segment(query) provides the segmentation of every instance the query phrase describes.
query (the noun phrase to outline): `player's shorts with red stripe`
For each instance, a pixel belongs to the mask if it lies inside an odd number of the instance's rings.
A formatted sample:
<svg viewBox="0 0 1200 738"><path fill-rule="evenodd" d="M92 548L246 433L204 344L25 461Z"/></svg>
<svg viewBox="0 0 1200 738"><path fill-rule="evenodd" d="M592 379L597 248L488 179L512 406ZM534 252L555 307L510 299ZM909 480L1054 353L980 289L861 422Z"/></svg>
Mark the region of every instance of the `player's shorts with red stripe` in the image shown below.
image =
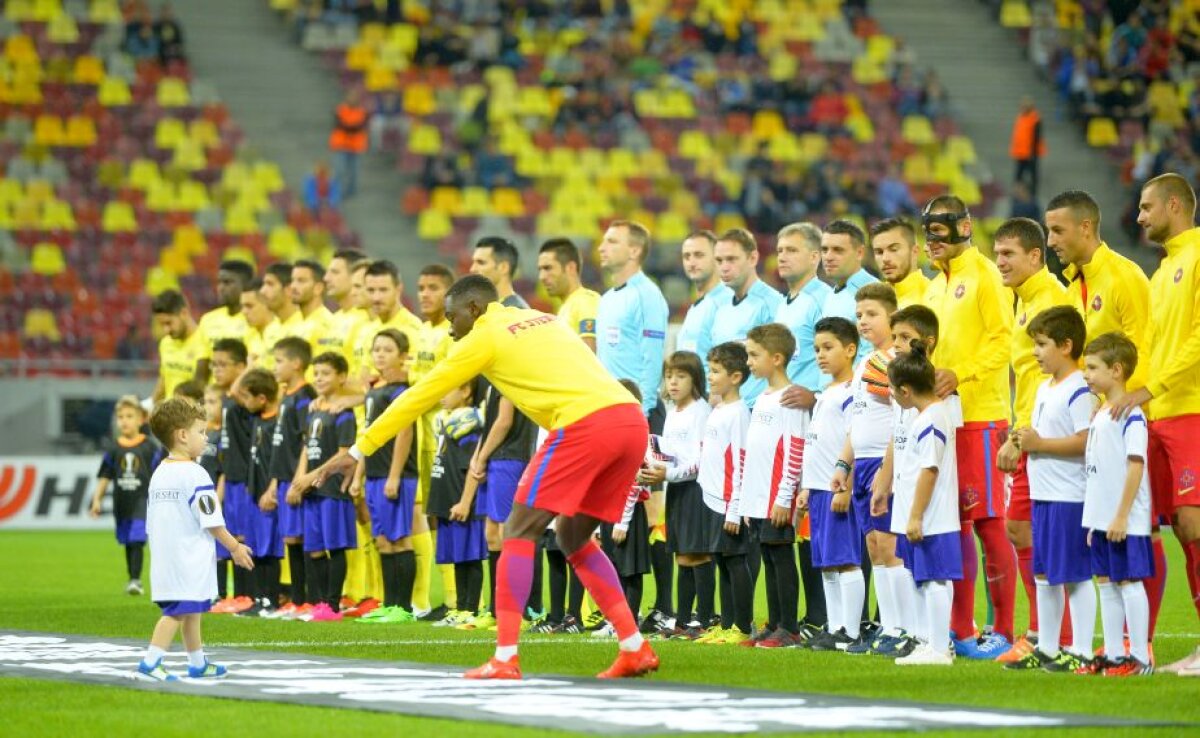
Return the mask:
<svg viewBox="0 0 1200 738"><path fill-rule="evenodd" d="M638 404L621 404L599 410L559 430L551 431L526 468L518 485L515 500L527 506L568 516L583 514L611 523L618 523L624 510L626 498L645 456L649 432L646 419Z"/></svg>
<svg viewBox="0 0 1200 738"><path fill-rule="evenodd" d="M1032 505L1027 465L1027 455L1022 454L1018 462L1017 469L1009 476L1009 488L1006 515L1008 520L1032 522Z"/></svg>
<svg viewBox="0 0 1200 738"><path fill-rule="evenodd" d="M1180 506L1200 506L1200 485L1197 480L1200 475L1200 414L1191 414L1151 421L1149 429L1148 460L1154 515L1168 517Z"/></svg>
<svg viewBox="0 0 1200 738"><path fill-rule="evenodd" d="M1002 420L965 423L956 433L956 454L958 469L960 520L967 521L991 518L1005 518L1004 474L996 466L997 452L1007 437L1008 423Z"/></svg>

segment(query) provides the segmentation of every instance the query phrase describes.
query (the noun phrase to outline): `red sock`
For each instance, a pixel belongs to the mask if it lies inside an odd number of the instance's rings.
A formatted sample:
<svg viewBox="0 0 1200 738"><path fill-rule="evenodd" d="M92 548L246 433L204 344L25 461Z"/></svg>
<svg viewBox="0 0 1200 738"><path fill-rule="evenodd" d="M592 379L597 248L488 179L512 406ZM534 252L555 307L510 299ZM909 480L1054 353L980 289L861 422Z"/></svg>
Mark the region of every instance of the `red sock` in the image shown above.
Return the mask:
<svg viewBox="0 0 1200 738"><path fill-rule="evenodd" d="M501 647L516 647L518 640L523 608L529 596L532 583L535 542L523 539L513 538L504 541L497 571L496 601L497 645Z"/></svg>
<svg viewBox="0 0 1200 738"><path fill-rule="evenodd" d="M993 628L996 633L1005 637L1011 644L1014 640L1014 616L1016 594L1017 564L1015 550L1007 537L1005 520L1001 518L989 518L976 521L975 530L981 541L985 557L985 570L986 582L994 611Z"/></svg>
<svg viewBox="0 0 1200 738"><path fill-rule="evenodd" d="M574 569L586 589L591 595L609 623L613 625L619 640L623 640L637 633L638 627L627 601L618 575L613 565L594 540L589 540L585 545L567 557L567 561Z"/></svg>
<svg viewBox="0 0 1200 738"><path fill-rule="evenodd" d="M1028 630L1034 632L1038 631L1038 617L1035 580L1033 570L1033 550L1030 546L1016 550L1017 562L1021 578L1026 594L1029 605L1029 623Z"/></svg>
<svg viewBox="0 0 1200 738"><path fill-rule="evenodd" d="M1188 582L1194 605L1199 616L1200 614L1200 542L1194 541L1184 546Z"/></svg>
<svg viewBox="0 0 1200 738"><path fill-rule="evenodd" d="M976 583L979 556L975 546L971 522L962 523L960 534L961 538L963 565L963 578L954 582L950 627L956 638L960 640L973 638L975 630L974 612Z"/></svg>
<svg viewBox="0 0 1200 738"><path fill-rule="evenodd" d="M1143 581L1149 601L1149 638L1152 642L1155 633L1157 621L1164 595L1168 571L1168 567L1163 540L1155 535L1152 539L1155 575Z"/></svg>

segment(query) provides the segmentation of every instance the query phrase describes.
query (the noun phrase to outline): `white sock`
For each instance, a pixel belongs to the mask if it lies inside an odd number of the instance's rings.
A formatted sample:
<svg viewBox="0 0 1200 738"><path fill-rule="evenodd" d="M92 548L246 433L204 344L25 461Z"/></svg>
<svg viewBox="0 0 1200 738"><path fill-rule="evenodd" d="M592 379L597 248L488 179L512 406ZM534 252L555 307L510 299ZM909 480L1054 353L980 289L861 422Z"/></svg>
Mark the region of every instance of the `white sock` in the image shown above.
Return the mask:
<svg viewBox="0 0 1200 738"><path fill-rule="evenodd" d="M148 647L142 661L143 664L148 667L152 667L162 659L165 654L165 650L151 644Z"/></svg>
<svg viewBox="0 0 1200 738"><path fill-rule="evenodd" d="M639 650L644 642L644 638L640 632L634 632L633 634L624 639L620 640L618 644L620 650L625 651L634 652Z"/></svg>
<svg viewBox="0 0 1200 738"><path fill-rule="evenodd" d="M949 581L941 580L929 581L924 584L925 592L925 601L928 621L929 643L930 648L939 653L949 653L950 643L950 621L953 598L953 589Z"/></svg>
<svg viewBox="0 0 1200 738"><path fill-rule="evenodd" d="M1149 606L1148 597L1142 581L1131 581L1120 585L1119 589L1124 605L1125 617L1128 624L1128 631L1130 639L1130 655L1145 664L1150 662L1148 637L1149 621Z"/></svg>
<svg viewBox="0 0 1200 738"><path fill-rule="evenodd" d="M928 592L927 587L923 584L914 588L915 596L914 625L913 634L918 640L927 645L930 643L930 623L927 604Z"/></svg>
<svg viewBox="0 0 1200 738"><path fill-rule="evenodd" d="M187 655L189 666L196 668L201 668L205 666L206 662L206 658L203 649L201 649L194 651L188 651Z"/></svg>
<svg viewBox="0 0 1200 738"><path fill-rule="evenodd" d="M822 584L825 598L827 615L827 631L833 633L844 626L841 604L841 597L837 571L827 569L822 571Z"/></svg>
<svg viewBox="0 0 1200 738"><path fill-rule="evenodd" d="M1083 582L1072 583L1066 586L1070 604L1070 612L1073 635L1072 650L1076 655L1091 659L1094 655L1094 636L1097 611L1097 594L1091 579Z"/></svg>
<svg viewBox="0 0 1200 738"><path fill-rule="evenodd" d="M1109 582L1100 582L1098 586L1105 654L1109 660L1115 660L1124 654L1124 639L1125 609L1121 591L1116 584Z"/></svg>
<svg viewBox="0 0 1200 738"><path fill-rule="evenodd" d="M899 615L900 627L911 633L915 633L917 629L917 617L918 599L916 585L911 572L907 567L901 565L890 569L893 589Z"/></svg>
<svg viewBox="0 0 1200 738"><path fill-rule="evenodd" d="M494 657L497 661L507 662L516 656L518 651L517 646L497 646L495 650Z"/></svg>
<svg viewBox="0 0 1200 738"><path fill-rule="evenodd" d="M858 639L860 631L860 620L865 594L865 581L861 569L856 568L851 571L839 572L838 577L841 596L841 607L847 635L853 639Z"/></svg>
<svg viewBox="0 0 1200 738"><path fill-rule="evenodd" d="M1061 585L1051 585L1043 579L1037 579L1036 584L1036 592L1039 621L1039 633L1038 650L1048 657L1053 658L1058 656L1063 614L1066 604L1065 592Z"/></svg>
<svg viewBox="0 0 1200 738"><path fill-rule="evenodd" d="M900 627L895 598L894 586L890 568L881 565L873 569L875 586L881 624L881 633L893 636L898 635Z"/></svg>

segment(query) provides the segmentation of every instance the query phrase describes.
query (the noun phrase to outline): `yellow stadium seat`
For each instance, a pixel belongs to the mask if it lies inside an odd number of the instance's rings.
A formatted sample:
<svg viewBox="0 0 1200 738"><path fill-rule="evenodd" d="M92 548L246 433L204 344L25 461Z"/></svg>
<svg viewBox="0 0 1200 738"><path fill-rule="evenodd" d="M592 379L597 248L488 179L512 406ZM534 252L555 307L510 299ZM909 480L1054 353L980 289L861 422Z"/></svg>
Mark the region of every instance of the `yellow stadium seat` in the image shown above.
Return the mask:
<svg viewBox="0 0 1200 738"><path fill-rule="evenodd" d="M44 114L37 117L34 127L34 142L43 146L60 146L65 145L66 136L62 119L54 115Z"/></svg>
<svg viewBox="0 0 1200 738"><path fill-rule="evenodd" d="M159 83L156 90L157 103L162 107L182 107L190 104L190 91L185 81L175 77L165 77Z"/></svg>
<svg viewBox="0 0 1200 738"><path fill-rule="evenodd" d="M107 107L116 107L129 105L132 101L132 95L128 84L123 78L109 76L104 78L100 85L97 95L99 103Z"/></svg>
<svg viewBox="0 0 1200 738"><path fill-rule="evenodd" d="M62 338L54 315L50 310L43 308L31 308L25 314L24 319L23 332L26 338L43 338L53 342L59 342Z"/></svg>
<svg viewBox="0 0 1200 738"><path fill-rule="evenodd" d="M895 40L890 36L883 34L875 34L867 39L865 50L865 56L878 64L884 64L890 60L895 48Z"/></svg>
<svg viewBox="0 0 1200 738"><path fill-rule="evenodd" d="M393 25L389 29L388 37L385 42L388 46L393 46L401 50L411 59L417 48L419 40L419 32L417 26L408 24L402 23Z"/></svg>
<svg viewBox="0 0 1200 738"><path fill-rule="evenodd" d="M259 229L254 208L236 205L225 212L224 232L234 235L244 235L257 233Z"/></svg>
<svg viewBox="0 0 1200 738"><path fill-rule="evenodd" d="M90 117L82 115L75 115L68 118L64 141L66 145L76 147L87 147L96 143L97 135L94 120Z"/></svg>
<svg viewBox="0 0 1200 738"><path fill-rule="evenodd" d="M199 256L207 253L208 247L202 231L193 224L185 224L175 228L173 234L172 247L191 256Z"/></svg>
<svg viewBox="0 0 1200 738"><path fill-rule="evenodd" d="M275 162L263 160L256 162L253 168L253 178L258 187L265 192L270 193L278 192L284 189L285 185L281 171Z"/></svg>
<svg viewBox="0 0 1200 738"><path fill-rule="evenodd" d="M167 117L160 119L156 125L155 132L155 146L161 149L175 149L187 140L186 126L182 120Z"/></svg>
<svg viewBox="0 0 1200 738"><path fill-rule="evenodd" d="M493 190L491 194L491 211L494 215L509 217L520 217L526 214L524 203L519 192L515 189L506 187Z"/></svg>
<svg viewBox="0 0 1200 738"><path fill-rule="evenodd" d="M61 14L47 24L47 39L58 44L72 44L79 40L79 31L75 20L69 15L65 14Z"/></svg>
<svg viewBox="0 0 1200 738"><path fill-rule="evenodd" d="M102 230L108 233L121 232L136 232L139 228L132 206L125 202L113 200L106 203L102 215Z"/></svg>
<svg viewBox="0 0 1200 738"><path fill-rule="evenodd" d="M1010 28L1029 28L1032 24L1032 17L1030 9L1025 0L1005 0L1001 6L1000 21L1002 26Z"/></svg>
<svg viewBox="0 0 1200 738"><path fill-rule="evenodd" d="M758 139L768 139L786 133L786 128L782 116L775 110L760 110L753 116L752 135Z"/></svg>
<svg viewBox="0 0 1200 738"><path fill-rule="evenodd" d="M399 86L398 80L393 70L383 66L372 66L365 75L364 80L364 86L370 92L376 93L386 91L397 90Z"/></svg>
<svg viewBox="0 0 1200 738"><path fill-rule="evenodd" d="M220 143L220 134L215 124L210 120L203 118L197 118L188 124L188 137L206 148L214 147Z"/></svg>
<svg viewBox="0 0 1200 738"><path fill-rule="evenodd" d="M276 258L286 261L294 260L302 247L298 234L292 226L282 223L272 228L268 236L267 247L269 253Z"/></svg>
<svg viewBox="0 0 1200 738"><path fill-rule="evenodd" d="M234 190L239 190L253 181L253 172L251 167L247 162L240 160L236 160L226 167L222 176L221 184L225 187Z"/></svg>
<svg viewBox="0 0 1200 738"><path fill-rule="evenodd" d="M130 186L141 190L145 190L162 179L157 163L153 160L145 158L133 159L130 165L127 181Z"/></svg>
<svg viewBox="0 0 1200 738"><path fill-rule="evenodd" d="M557 147L550 152L549 170L553 175L565 177L579 172L578 161L578 157L573 149L565 147Z"/></svg>
<svg viewBox="0 0 1200 738"><path fill-rule="evenodd" d="M931 182L933 178L932 166L927 156L923 154L911 154L904 160L903 169L903 178L911 184L927 184Z"/></svg>
<svg viewBox="0 0 1200 738"><path fill-rule="evenodd" d="M54 276L65 271L66 267L65 259L61 249L55 242L40 242L34 245L30 257L30 268L34 273L44 276Z"/></svg>
<svg viewBox="0 0 1200 738"><path fill-rule="evenodd" d="M77 226L71 207L67 202L55 199L46 202L43 208L41 224L42 229L48 230L75 231Z"/></svg>
<svg viewBox="0 0 1200 738"><path fill-rule="evenodd" d="M32 200L27 199L15 204L12 210L12 228L19 229L35 229L40 228L41 210L40 204Z"/></svg>
<svg viewBox="0 0 1200 738"><path fill-rule="evenodd" d="M1104 117L1094 117L1088 123L1086 139L1089 146L1100 148L1106 148L1116 145L1119 141L1119 135L1113 119Z"/></svg>
<svg viewBox="0 0 1200 738"><path fill-rule="evenodd" d="M160 266L154 266L147 270L146 275L145 290L148 295L155 296L169 289L176 290L180 289L178 277L174 274Z"/></svg>
<svg viewBox="0 0 1200 738"><path fill-rule="evenodd" d="M438 241L453 233L453 226L449 215L443 212L431 208L422 212L418 218L417 229L418 238L428 241Z"/></svg>
<svg viewBox="0 0 1200 738"><path fill-rule="evenodd" d="M410 152L419 155L432 155L440 152L442 148L441 134L436 127L429 125L414 125L410 132L408 146Z"/></svg>
<svg viewBox="0 0 1200 738"><path fill-rule="evenodd" d="M165 212L177 209L176 205L177 199L175 186L165 180L160 180L149 187L146 191L146 207L155 212Z"/></svg>
<svg viewBox="0 0 1200 738"><path fill-rule="evenodd" d="M946 141L946 154L955 158L959 163L968 165L973 164L977 161L977 155L972 140L968 137L960 135L950 136Z"/></svg>
<svg viewBox="0 0 1200 738"><path fill-rule="evenodd" d="M195 171L203 169L207 166L207 158L203 146L197 142L185 138L175 148L174 155L171 162L174 166L190 171Z"/></svg>
<svg viewBox="0 0 1200 738"><path fill-rule="evenodd" d="M670 210L659 215L657 219L656 229L653 233L655 239L662 242L675 243L681 242L686 238L690 231L687 219L680 213Z"/></svg>
<svg viewBox="0 0 1200 738"><path fill-rule="evenodd" d="M936 182L943 184L949 184L955 182L963 176L963 172L955 159L944 154L939 154L934 159L932 178Z"/></svg>
<svg viewBox="0 0 1200 738"><path fill-rule="evenodd" d="M9 37L5 43L4 56L14 63L19 62L30 64L38 64L39 58L33 40L24 34L16 34Z"/></svg>
<svg viewBox="0 0 1200 738"><path fill-rule="evenodd" d="M456 215L460 210L462 199L462 194L459 189L452 187L436 187L431 191L429 208L443 214L450 215Z"/></svg>
<svg viewBox="0 0 1200 738"><path fill-rule="evenodd" d="M32 0L10 0L6 4L4 9L5 13L5 18L10 21L18 22L30 20L33 20L33 5Z"/></svg>
<svg viewBox="0 0 1200 738"><path fill-rule="evenodd" d="M520 88L516 104L516 112L523 116L551 117L554 113L554 108L545 88L540 86L529 86Z"/></svg>
<svg viewBox="0 0 1200 738"><path fill-rule="evenodd" d="M607 167L607 158L603 150L591 147L580 150L577 156L577 166L579 172L590 177L596 177L606 173Z"/></svg>
<svg viewBox="0 0 1200 738"><path fill-rule="evenodd" d="M861 56L854 60L851 70L851 77L857 84L867 86L884 82L888 77L885 65L868 56Z"/></svg>
<svg viewBox="0 0 1200 738"><path fill-rule="evenodd" d="M549 158L541 151L527 149L519 152L516 156L514 166L516 173L524 177L537 178L549 176L551 172Z"/></svg>
<svg viewBox="0 0 1200 738"><path fill-rule="evenodd" d="M467 187L462 190L462 197L456 214L468 217L478 217L489 213L490 199L487 189L480 187Z"/></svg>
<svg viewBox="0 0 1200 738"><path fill-rule="evenodd" d="M50 182L40 179L34 179L26 182L25 195L26 199L40 206L54 199L55 195L54 188Z"/></svg>
<svg viewBox="0 0 1200 738"><path fill-rule="evenodd" d="M717 233L736 228L746 228L746 224L743 217L737 213L727 213L720 213L714 221L714 229Z"/></svg>
<svg viewBox="0 0 1200 738"><path fill-rule="evenodd" d="M159 265L162 269L173 275L180 276L190 275L194 270L192 262L188 254L174 247L169 247L164 249L160 252Z"/></svg>
<svg viewBox="0 0 1200 738"><path fill-rule="evenodd" d="M361 41L351 46L346 50L344 62L346 68L352 70L361 72L370 68L373 64L375 56L375 50L374 45Z"/></svg>
<svg viewBox="0 0 1200 738"><path fill-rule="evenodd" d="M845 126L851 133L856 142L861 143L869 143L875 140L875 130L872 121L866 114L860 112L846 117Z"/></svg>
<svg viewBox="0 0 1200 738"><path fill-rule="evenodd" d="M977 206L983 202L982 192L978 182L969 176L963 175L953 184L952 191L962 199L964 203L970 206Z"/></svg>
<svg viewBox="0 0 1200 738"><path fill-rule="evenodd" d="M924 116L918 115L910 115L905 117L902 123L901 135L906 141L915 145L923 145L935 143L936 139L930 120Z"/></svg>
<svg viewBox="0 0 1200 738"><path fill-rule="evenodd" d="M387 32L387 27L380 23L366 23L359 27L359 41L373 46L379 45L384 42Z"/></svg>
<svg viewBox="0 0 1200 738"><path fill-rule="evenodd" d="M680 156L695 159L708 158L712 153L712 148L708 138L703 132L696 130L685 130L680 135L678 142L678 152Z"/></svg>
<svg viewBox="0 0 1200 738"><path fill-rule="evenodd" d="M614 148L609 151L608 171L610 175L618 177L628 178L639 174L639 166L635 155L632 151L622 148Z"/></svg>
<svg viewBox="0 0 1200 738"><path fill-rule="evenodd" d="M410 65L410 55L400 48L390 44L385 44L379 48L373 67L394 72L399 72L408 69Z"/></svg>
<svg viewBox="0 0 1200 738"><path fill-rule="evenodd" d="M402 101L403 108L408 115L419 116L426 116L436 112L436 101L432 89L428 84L416 83L405 88Z"/></svg>
<svg viewBox="0 0 1200 738"><path fill-rule="evenodd" d="M95 23L102 24L108 24L117 23L122 20L122 16L120 8L116 0L92 0L89 5L89 20Z"/></svg>
<svg viewBox="0 0 1200 738"><path fill-rule="evenodd" d="M24 199L24 190L20 181L15 179L7 178L0 178L0 205L8 205Z"/></svg>
<svg viewBox="0 0 1200 738"><path fill-rule="evenodd" d="M777 82L782 82L793 78L797 75L798 63L795 57L790 54L783 48L774 53L770 56L768 74L771 79Z"/></svg>

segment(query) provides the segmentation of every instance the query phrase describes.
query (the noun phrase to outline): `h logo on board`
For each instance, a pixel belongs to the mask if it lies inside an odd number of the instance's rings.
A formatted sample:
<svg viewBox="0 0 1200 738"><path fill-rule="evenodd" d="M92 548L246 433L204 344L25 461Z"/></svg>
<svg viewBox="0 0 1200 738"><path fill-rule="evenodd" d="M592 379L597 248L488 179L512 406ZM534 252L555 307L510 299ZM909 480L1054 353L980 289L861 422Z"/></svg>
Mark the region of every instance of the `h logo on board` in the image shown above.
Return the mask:
<svg viewBox="0 0 1200 738"><path fill-rule="evenodd" d="M6 465L0 469L0 520L10 517L23 508L31 495L36 481L37 475L35 467L31 465L19 467L12 465Z"/></svg>

